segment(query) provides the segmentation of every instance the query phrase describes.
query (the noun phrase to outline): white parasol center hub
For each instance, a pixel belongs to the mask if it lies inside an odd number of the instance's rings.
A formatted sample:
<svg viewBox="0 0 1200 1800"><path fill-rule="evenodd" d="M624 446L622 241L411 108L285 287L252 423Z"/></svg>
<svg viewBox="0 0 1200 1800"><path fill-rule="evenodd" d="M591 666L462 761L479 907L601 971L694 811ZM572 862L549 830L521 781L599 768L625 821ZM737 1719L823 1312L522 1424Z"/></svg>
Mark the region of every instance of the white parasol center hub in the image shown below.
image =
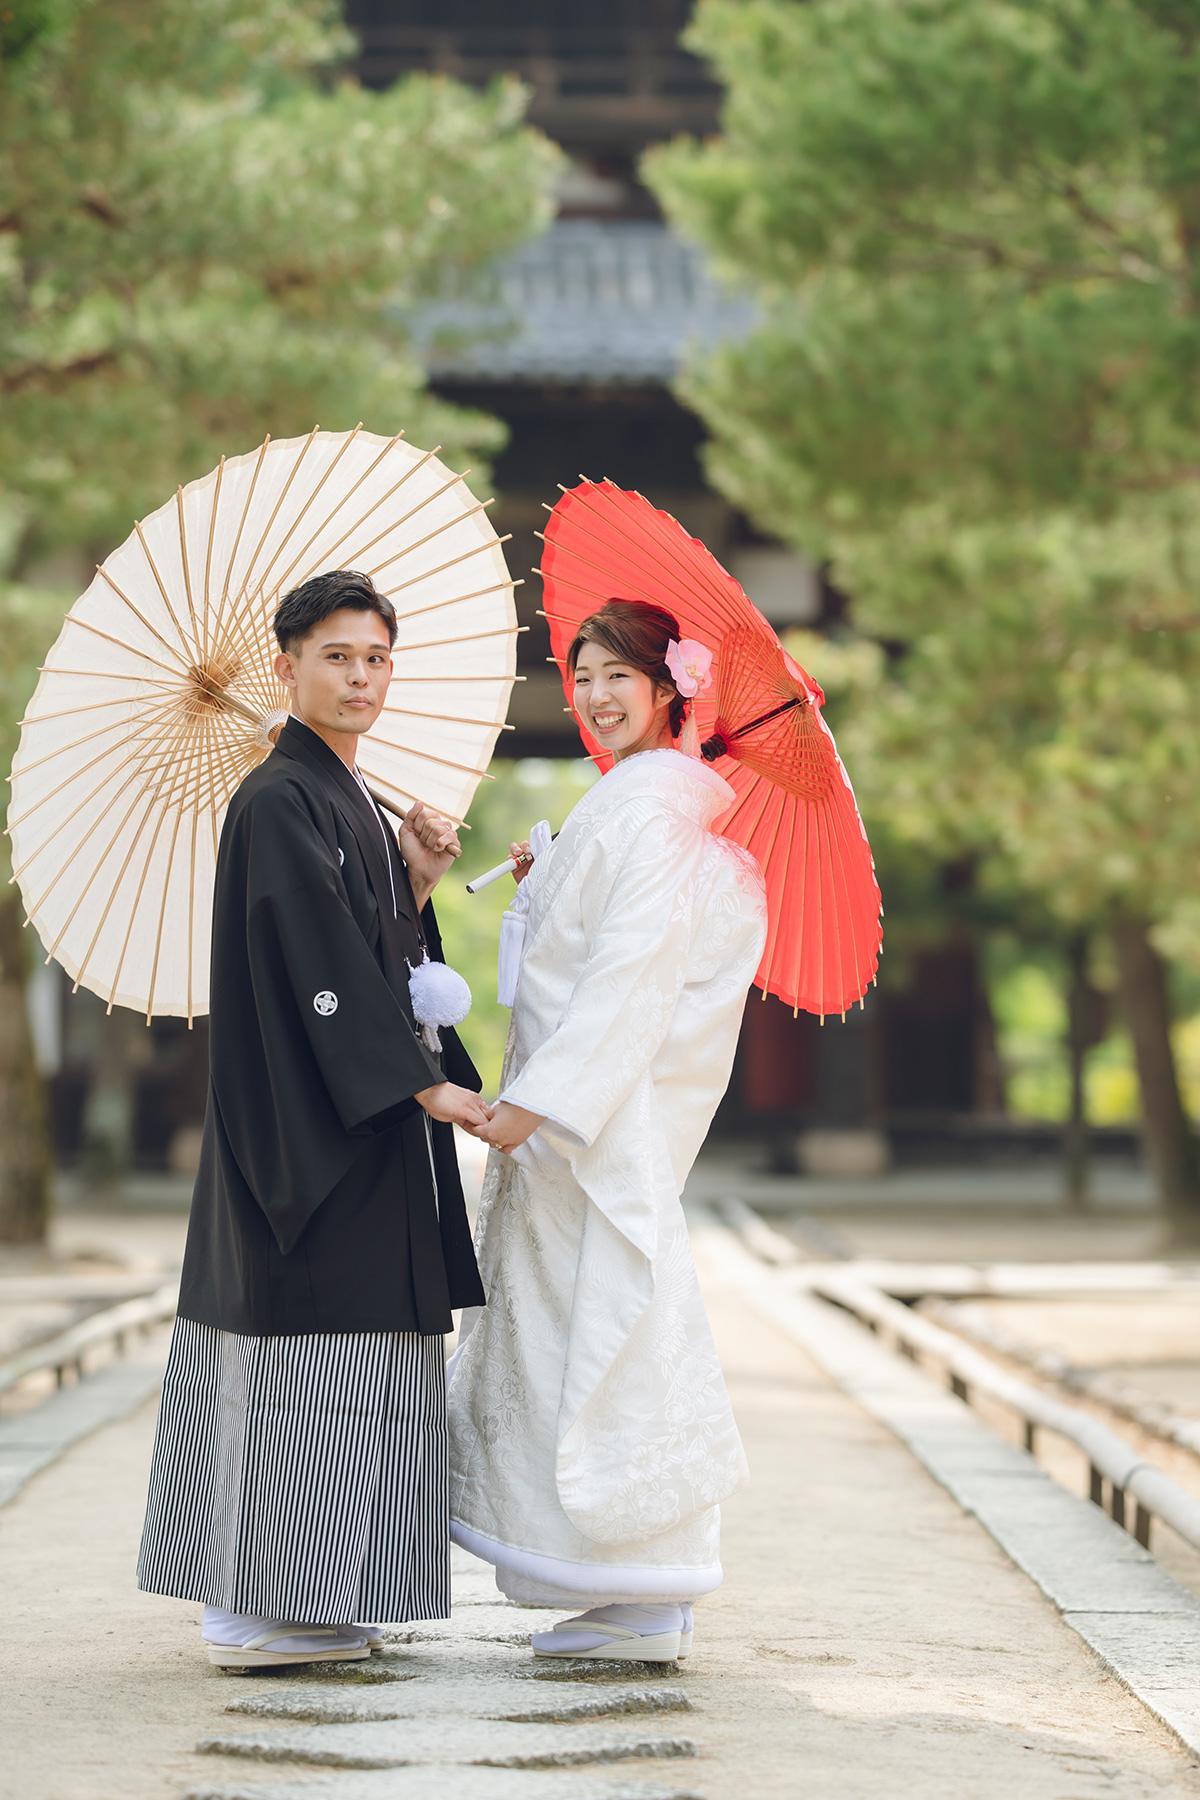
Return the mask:
<svg viewBox="0 0 1200 1800"><path fill-rule="evenodd" d="M278 708L268 711L262 718L255 732L255 742L258 747L268 750L273 747L279 728L285 724L290 716L289 711L285 708Z"/></svg>

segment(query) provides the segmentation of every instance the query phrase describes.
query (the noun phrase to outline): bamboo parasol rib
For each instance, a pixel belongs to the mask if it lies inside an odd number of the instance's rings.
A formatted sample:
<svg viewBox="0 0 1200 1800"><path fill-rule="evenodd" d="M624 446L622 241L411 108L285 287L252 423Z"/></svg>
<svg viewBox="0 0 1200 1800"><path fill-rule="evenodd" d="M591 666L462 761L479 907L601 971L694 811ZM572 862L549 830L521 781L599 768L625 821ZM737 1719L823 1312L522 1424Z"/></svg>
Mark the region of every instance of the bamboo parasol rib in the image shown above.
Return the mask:
<svg viewBox="0 0 1200 1800"><path fill-rule="evenodd" d="M515 676L516 622L512 582L486 508L435 455L358 429L275 441L228 460L141 522L72 608L22 721L8 825L16 880L37 935L74 979L113 1004L192 1019L207 1009L210 901L221 824L232 793L269 751L289 701L275 674L271 620L283 593L324 569L374 563L373 576L395 603L401 626L393 687L375 731L360 742L359 765L381 805L400 815L419 797L460 825L492 753ZM405 630L436 611L456 635L404 643Z"/></svg>

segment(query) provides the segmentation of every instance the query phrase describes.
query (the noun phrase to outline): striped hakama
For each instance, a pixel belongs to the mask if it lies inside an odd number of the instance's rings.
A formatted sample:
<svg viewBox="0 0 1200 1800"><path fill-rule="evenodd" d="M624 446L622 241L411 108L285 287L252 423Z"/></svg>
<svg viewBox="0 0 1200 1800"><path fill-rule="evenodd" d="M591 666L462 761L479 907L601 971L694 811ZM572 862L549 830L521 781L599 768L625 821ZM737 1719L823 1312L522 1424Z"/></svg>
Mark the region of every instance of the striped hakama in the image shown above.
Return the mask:
<svg viewBox="0 0 1200 1800"><path fill-rule="evenodd" d="M450 1611L444 1339L412 1332L337 1333L267 1337L235 1334L182 1318L176 1321L161 1403L138 1573L139 1588L259 1617L320 1624L446 1618Z"/></svg>

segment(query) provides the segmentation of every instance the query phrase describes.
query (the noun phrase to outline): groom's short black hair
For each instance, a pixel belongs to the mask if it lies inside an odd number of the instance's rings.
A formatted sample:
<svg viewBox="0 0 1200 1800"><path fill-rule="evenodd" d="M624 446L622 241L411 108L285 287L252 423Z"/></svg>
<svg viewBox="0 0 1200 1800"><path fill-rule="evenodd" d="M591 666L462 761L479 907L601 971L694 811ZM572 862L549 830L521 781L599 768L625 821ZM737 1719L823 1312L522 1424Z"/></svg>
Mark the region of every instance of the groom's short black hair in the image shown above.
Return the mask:
<svg viewBox="0 0 1200 1800"><path fill-rule="evenodd" d="M273 629L281 651L290 652L330 615L339 610L374 612L388 628L390 643L394 645L397 634L397 618L391 601L377 591L369 576L354 570L332 570L316 575L285 595L274 617Z"/></svg>

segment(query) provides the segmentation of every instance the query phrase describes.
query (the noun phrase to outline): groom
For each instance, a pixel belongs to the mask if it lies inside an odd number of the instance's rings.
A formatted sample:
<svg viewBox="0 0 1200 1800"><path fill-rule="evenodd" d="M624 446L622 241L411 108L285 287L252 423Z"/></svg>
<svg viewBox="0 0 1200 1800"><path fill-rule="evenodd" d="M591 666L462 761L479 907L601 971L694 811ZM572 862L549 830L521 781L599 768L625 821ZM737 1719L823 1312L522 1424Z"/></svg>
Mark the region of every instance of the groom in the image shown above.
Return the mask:
<svg viewBox="0 0 1200 1800"><path fill-rule="evenodd" d="M398 841L356 769L357 740L378 718L391 676L396 613L364 574L334 570L287 594L274 619L277 676L291 692L291 713L274 751L239 787L230 806L218 852L213 929L209 1100L171 1353L163 1390L138 1586L204 1604L203 1634L212 1662L231 1667L365 1657L374 1633L355 1620L442 1618L449 1610L443 1334L451 1329L451 1309L482 1304L450 1127L480 1130L489 1122L478 1076L452 1030L443 1027L441 1054L431 1055L414 1028L408 970L442 951L429 895L460 849L452 826L417 803L403 820Z"/></svg>

